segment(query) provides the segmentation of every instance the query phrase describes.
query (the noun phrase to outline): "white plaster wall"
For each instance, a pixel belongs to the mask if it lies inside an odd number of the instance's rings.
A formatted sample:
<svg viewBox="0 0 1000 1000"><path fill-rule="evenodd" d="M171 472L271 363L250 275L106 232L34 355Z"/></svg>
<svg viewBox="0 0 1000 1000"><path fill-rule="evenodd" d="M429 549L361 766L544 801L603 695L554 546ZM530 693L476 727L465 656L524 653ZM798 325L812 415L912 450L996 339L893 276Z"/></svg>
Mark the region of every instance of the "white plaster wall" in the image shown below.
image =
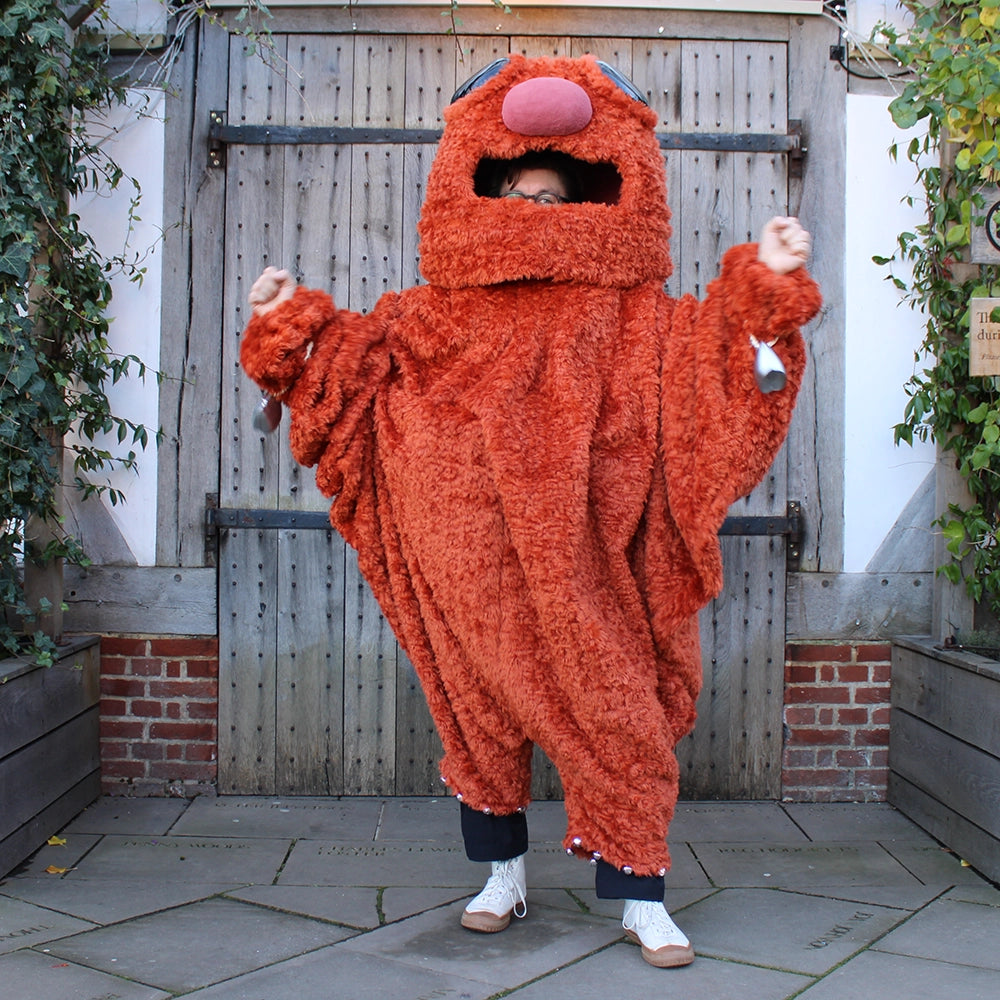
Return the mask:
<svg viewBox="0 0 1000 1000"><path fill-rule="evenodd" d="M901 420L907 399L902 387L914 370L914 352L922 337L920 316L901 303L899 292L886 278L888 271L872 262L873 255L892 256L896 235L911 228L919 220L920 206L903 205L902 198L913 186L914 169L903 154L912 135L897 131L887 110L888 97L862 95L847 96L846 263L845 549L844 568L848 572L862 572L902 510L933 465L933 446L917 443L913 447L893 445L893 426ZM887 152L893 140L898 139L901 152L895 164ZM908 272L897 268L903 278Z"/></svg>
<svg viewBox="0 0 1000 1000"><path fill-rule="evenodd" d="M112 276L113 299L110 308L109 342L114 353L139 356L150 369L144 382L132 377L107 389L114 413L150 429L150 444L145 451L129 441L119 444L113 435L105 445L114 454L135 450L139 460L139 473L116 469L109 478L112 484L123 492L127 502L108 509L139 565L155 565L155 534L157 495L157 471L155 433L159 425L157 371L160 347L160 301L161 297L164 127L161 114L163 93L135 92L130 106L113 109L105 125L113 127L113 157L127 175L115 191L89 192L75 204L84 229L90 232L103 255L109 259L122 255L147 269L141 285L119 272ZM127 178L136 178L140 187L139 219L129 233L128 205L136 190ZM145 114L139 118L134 110L141 106Z"/></svg>

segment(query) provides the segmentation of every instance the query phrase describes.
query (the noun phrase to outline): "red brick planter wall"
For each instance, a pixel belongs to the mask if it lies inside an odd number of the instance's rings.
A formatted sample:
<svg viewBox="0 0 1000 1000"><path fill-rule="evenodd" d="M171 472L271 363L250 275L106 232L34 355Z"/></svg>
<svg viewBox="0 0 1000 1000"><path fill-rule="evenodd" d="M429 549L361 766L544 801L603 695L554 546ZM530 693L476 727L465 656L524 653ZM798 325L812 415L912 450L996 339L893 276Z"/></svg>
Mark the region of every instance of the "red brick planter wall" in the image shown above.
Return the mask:
<svg viewBox="0 0 1000 1000"><path fill-rule="evenodd" d="M891 645L870 643L842 644L793 643L786 646L785 743L783 766L783 796L785 800L818 802L841 801L865 802L885 800L888 774L889 690L891 667Z"/></svg>
<svg viewBox="0 0 1000 1000"><path fill-rule="evenodd" d="M101 645L101 693L102 788L106 794L189 796L214 789L217 774L218 644L214 637L105 637Z"/></svg>
<svg viewBox="0 0 1000 1000"><path fill-rule="evenodd" d="M217 774L218 650L216 638L138 637L102 637L102 781L105 794L134 795L190 795L214 791ZM826 644L800 642L786 646L783 782L783 795L787 801L878 801L886 798L891 645L870 643Z"/></svg>

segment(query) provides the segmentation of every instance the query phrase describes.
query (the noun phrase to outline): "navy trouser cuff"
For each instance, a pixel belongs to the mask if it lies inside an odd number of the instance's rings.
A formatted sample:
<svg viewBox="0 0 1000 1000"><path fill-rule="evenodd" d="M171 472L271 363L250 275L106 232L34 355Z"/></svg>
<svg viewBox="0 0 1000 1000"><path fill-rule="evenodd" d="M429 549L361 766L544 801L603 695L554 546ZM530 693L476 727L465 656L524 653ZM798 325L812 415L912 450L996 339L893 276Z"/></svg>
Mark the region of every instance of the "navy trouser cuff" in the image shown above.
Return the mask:
<svg viewBox="0 0 1000 1000"><path fill-rule="evenodd" d="M596 867L595 887L597 897L604 899L632 899L659 902L663 901L666 880L660 876L638 876L621 871L603 860L599 860Z"/></svg>
<svg viewBox="0 0 1000 1000"><path fill-rule="evenodd" d="M505 861L525 854L528 849L528 836L526 816L522 811L507 815L493 815L474 810L460 802L461 826L468 860L480 862Z"/></svg>

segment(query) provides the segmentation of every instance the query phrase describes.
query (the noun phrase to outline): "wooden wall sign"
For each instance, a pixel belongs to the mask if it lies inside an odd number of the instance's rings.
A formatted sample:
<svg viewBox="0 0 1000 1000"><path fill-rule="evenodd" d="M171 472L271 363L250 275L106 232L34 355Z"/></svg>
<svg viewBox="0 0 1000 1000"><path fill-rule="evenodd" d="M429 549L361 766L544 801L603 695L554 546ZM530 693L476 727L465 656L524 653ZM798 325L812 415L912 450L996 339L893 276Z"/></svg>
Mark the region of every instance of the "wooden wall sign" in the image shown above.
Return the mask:
<svg viewBox="0 0 1000 1000"><path fill-rule="evenodd" d="M970 376L985 376L1000 375L1000 298L972 298L970 302Z"/></svg>

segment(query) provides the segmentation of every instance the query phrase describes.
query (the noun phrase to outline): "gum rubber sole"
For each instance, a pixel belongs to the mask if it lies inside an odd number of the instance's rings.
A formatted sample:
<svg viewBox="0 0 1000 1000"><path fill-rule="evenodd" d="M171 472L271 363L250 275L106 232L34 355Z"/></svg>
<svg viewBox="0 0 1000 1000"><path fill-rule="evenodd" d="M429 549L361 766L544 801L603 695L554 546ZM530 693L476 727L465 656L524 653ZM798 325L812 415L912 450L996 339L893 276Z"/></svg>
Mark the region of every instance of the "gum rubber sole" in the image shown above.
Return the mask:
<svg viewBox="0 0 1000 1000"><path fill-rule="evenodd" d="M511 911L501 916L488 911L473 911L465 910L462 915L461 924L464 928L481 933L495 933L505 930L511 922Z"/></svg>
<svg viewBox="0 0 1000 1000"><path fill-rule="evenodd" d="M654 951L646 947L634 931L626 928L625 933L630 940L641 947L643 959L649 964L658 968L668 968L679 967L691 964L694 960L695 954L691 946L668 945Z"/></svg>

